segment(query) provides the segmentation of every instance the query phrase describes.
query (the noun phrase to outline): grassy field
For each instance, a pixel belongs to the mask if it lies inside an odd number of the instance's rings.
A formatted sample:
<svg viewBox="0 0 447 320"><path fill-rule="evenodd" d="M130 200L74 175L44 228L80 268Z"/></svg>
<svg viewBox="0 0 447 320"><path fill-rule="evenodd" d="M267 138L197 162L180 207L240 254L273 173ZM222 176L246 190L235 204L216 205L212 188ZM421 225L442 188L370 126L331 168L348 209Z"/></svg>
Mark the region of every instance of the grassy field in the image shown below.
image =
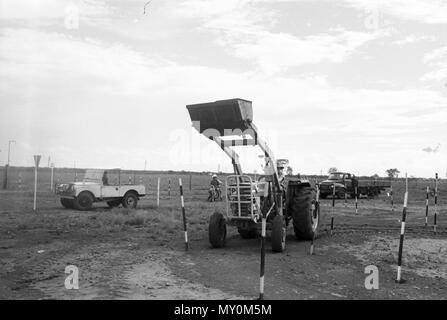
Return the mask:
<svg viewBox="0 0 447 320"><path fill-rule="evenodd" d="M156 198L157 186L157 181L160 177L160 195L161 199L166 199L169 194L173 197L178 196L179 192L179 177L183 182L186 197L190 197L190 200L205 198L211 176L207 173L167 172L135 171L121 171L119 179L118 172L113 172L108 174L110 182L117 184L119 180L123 184L144 184L148 193L148 198ZM8 173L8 191L33 192L34 184L34 168L10 167ZM427 185L431 190L431 198L433 198L434 185L435 185L434 179L419 179L413 178L409 180L409 203L421 203L425 201ZM86 169L54 168L54 183L64 183L76 181L81 181L85 173ZM38 172L38 189L39 193L44 193L50 191L51 187L51 169L47 168L40 168ZM397 204L402 204L405 190L405 180L401 178L393 180L394 202ZM438 195L440 205L447 196L447 179L439 180ZM316 182L326 179L326 176L308 176L302 177L309 180L314 186ZM0 167L0 183L5 175L4 168ZM224 180L224 176L220 176L220 180ZM360 179L369 179L365 177Z"/></svg>
<svg viewBox="0 0 447 320"><path fill-rule="evenodd" d="M210 216L214 209L225 210L225 206L222 202L211 204L206 202L208 186L210 179L209 174L188 173L144 172L136 172L122 171L121 176L122 183L134 182L146 185L147 195L139 201L138 210L132 211L121 208L109 209L105 203L94 204L96 210L90 213L70 212L69 218L58 222L59 217L58 212L63 209L58 198L50 189L51 171L47 168L40 168L38 175L38 186L37 207L43 216L20 219L20 215L15 215L15 221L13 225L19 229L36 228L54 218L50 225L55 225L59 228L73 227L77 224L82 227L88 224L92 227L117 230L129 226L161 226L157 230L171 232L174 225L176 230L181 226L180 215L179 178L183 180L185 198L189 222L198 227L196 231L203 232ZM34 173L33 168L16 168L12 167L9 171L9 190L0 190L0 213L33 213L33 185ZM426 189L427 184L434 189L434 181L422 179L410 179L409 184L409 210L419 210L425 205ZM373 200L359 199L359 210L367 210L371 212L375 210L389 211L391 208L390 199L385 192ZM405 187L404 179L400 179L393 182L395 210L399 212L403 202ZM70 182L75 180L75 171L71 169L54 169L54 182ZM438 204L441 209L446 203L447 191L447 180L440 180L439 187ZM346 205L343 200L336 200L336 206L341 210L354 210L354 201L350 199ZM157 209L157 181L160 177L160 207ZM77 181L82 179L85 170L77 169ZM331 205L331 200L322 200L322 206L327 207ZM310 177L310 182L321 181L324 177ZM430 213L433 209L434 199L430 195ZM111 179L118 178L112 175ZM224 180L223 176L219 177Z"/></svg>
<svg viewBox="0 0 447 320"><path fill-rule="evenodd" d="M47 167L39 170L39 189L36 213L33 209L33 168L10 168L10 189L0 191L0 299L37 299L44 298L67 299L127 299L131 298L152 299L230 299L242 297L251 299L257 295L259 239L241 240L235 228L228 228L228 246L220 251L211 249L208 240L208 220L213 211L225 211L225 202L210 203L206 201L210 175L195 173L191 175L191 189L189 189L190 173L142 172L123 172L121 181L126 182L130 178L147 185L148 195L141 199L136 210L117 208L111 209L101 203L95 204L93 210L86 212L63 209L58 197L50 191L50 171ZM330 208L331 200L322 200L322 235L318 240L316 257L307 255L308 242L296 240L289 225L286 254L274 254L269 250L267 256L267 293L271 299L345 298L352 299L364 298L369 299L446 298L447 272L443 266L447 261L445 232L447 207L445 203L447 185L443 179L439 186L439 235L434 235L430 227L423 228L425 197L425 189L428 183L433 187L433 180L409 180L410 198L407 225L411 247L406 249L406 277L415 286L397 287L393 281L404 187L404 180L394 181L396 210L392 213L389 199L384 193L375 199L359 199L359 214L355 215L354 200L337 200L335 211ZM363 259L380 267L383 290L376 293L364 289ZM81 269L81 289L75 292L64 290L64 267L72 263ZM183 179L190 248L188 254L184 252L182 222L178 178ZM74 180L74 171L70 169L55 169L55 182L69 182ZM336 234L331 237L326 233L331 213L335 215ZM156 204L156 188L158 177L161 181L160 208ZM430 226L433 219L433 198L430 198ZM362 231L373 227L374 233ZM82 176L82 170L78 170L78 181ZM168 189L169 179L172 185L170 195Z"/></svg>

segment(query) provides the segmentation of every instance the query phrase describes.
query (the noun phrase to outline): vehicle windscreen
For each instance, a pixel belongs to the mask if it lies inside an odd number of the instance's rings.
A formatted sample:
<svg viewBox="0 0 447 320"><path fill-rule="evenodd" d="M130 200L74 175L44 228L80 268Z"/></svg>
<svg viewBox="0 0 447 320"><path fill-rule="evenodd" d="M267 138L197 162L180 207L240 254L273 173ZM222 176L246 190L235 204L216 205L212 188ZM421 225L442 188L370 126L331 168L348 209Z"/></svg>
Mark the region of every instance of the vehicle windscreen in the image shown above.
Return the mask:
<svg viewBox="0 0 447 320"><path fill-rule="evenodd" d="M333 173L329 175L328 180L341 180L343 178L343 174L339 173Z"/></svg>

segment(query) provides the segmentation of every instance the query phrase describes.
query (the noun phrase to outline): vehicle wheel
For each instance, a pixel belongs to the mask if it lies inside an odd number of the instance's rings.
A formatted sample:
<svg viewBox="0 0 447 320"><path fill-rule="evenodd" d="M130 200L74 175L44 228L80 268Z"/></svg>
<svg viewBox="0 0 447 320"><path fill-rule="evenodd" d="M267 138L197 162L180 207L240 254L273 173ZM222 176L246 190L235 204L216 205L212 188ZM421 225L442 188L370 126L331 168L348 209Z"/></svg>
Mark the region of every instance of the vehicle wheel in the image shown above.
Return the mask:
<svg viewBox="0 0 447 320"><path fill-rule="evenodd" d="M345 191L343 191L345 190L341 191L337 194L338 198L338 199L343 200L345 199Z"/></svg>
<svg viewBox="0 0 447 320"><path fill-rule="evenodd" d="M276 215L272 222L271 238L272 246L272 251L277 252L283 252L285 248L286 234L286 228L284 218L282 215Z"/></svg>
<svg viewBox="0 0 447 320"><path fill-rule="evenodd" d="M209 226L209 240L213 248L220 248L224 246L225 245L226 235L226 224L225 219L222 213L218 212L213 213L213 214L210 219Z"/></svg>
<svg viewBox="0 0 447 320"><path fill-rule="evenodd" d="M111 201L107 201L107 205L112 208L117 207L119 207L120 203L121 205L121 200L113 200Z"/></svg>
<svg viewBox="0 0 447 320"><path fill-rule="evenodd" d="M74 208L81 211L86 211L91 209L94 201L94 199L93 195L89 192L83 191L85 192L81 192L74 200Z"/></svg>
<svg viewBox="0 0 447 320"><path fill-rule="evenodd" d="M63 207L67 209L73 209L74 207L74 200L72 199L65 198L61 198L60 201Z"/></svg>
<svg viewBox="0 0 447 320"><path fill-rule="evenodd" d="M259 232L256 226L251 226L253 227L245 228L238 227L238 231L240 235L243 239L253 239L258 237L259 236Z"/></svg>
<svg viewBox="0 0 447 320"><path fill-rule="evenodd" d="M293 200L292 207L292 211L293 223L295 235L297 239L310 240L318 236L318 232L320 217L320 211L315 209L315 192L312 188L308 187L303 187L298 193Z"/></svg>
<svg viewBox="0 0 447 320"><path fill-rule="evenodd" d="M327 194L321 193L320 196L322 199L326 199L327 198Z"/></svg>
<svg viewBox="0 0 447 320"><path fill-rule="evenodd" d="M132 209L136 208L138 202L138 198L136 194L132 192L127 192L129 193L126 193L122 200L122 204L124 208Z"/></svg>

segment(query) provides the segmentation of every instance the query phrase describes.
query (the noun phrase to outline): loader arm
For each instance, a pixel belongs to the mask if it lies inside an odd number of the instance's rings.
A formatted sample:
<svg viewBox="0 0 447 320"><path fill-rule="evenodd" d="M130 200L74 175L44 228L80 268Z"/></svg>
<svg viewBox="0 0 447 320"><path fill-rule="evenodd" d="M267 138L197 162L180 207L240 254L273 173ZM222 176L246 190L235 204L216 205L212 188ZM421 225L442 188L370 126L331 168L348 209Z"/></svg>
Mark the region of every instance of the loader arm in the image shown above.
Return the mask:
<svg viewBox="0 0 447 320"><path fill-rule="evenodd" d="M265 156L266 164L270 164L273 171L272 178L276 190L281 190L276 163L273 153L264 140L259 137L258 130L253 122L253 114L251 101L240 99L230 99L228 100L220 100L215 102L189 105L187 106L194 128L201 134L217 143L224 152L231 158L235 174L242 175L242 170L238 154L231 148L237 146L259 146Z"/></svg>
<svg viewBox="0 0 447 320"><path fill-rule="evenodd" d="M234 173L238 175L242 175L242 169L239 160L239 155L233 150L228 146L226 146L224 140L222 140L219 136L217 137L211 137L221 148L232 160L233 170L234 168Z"/></svg>

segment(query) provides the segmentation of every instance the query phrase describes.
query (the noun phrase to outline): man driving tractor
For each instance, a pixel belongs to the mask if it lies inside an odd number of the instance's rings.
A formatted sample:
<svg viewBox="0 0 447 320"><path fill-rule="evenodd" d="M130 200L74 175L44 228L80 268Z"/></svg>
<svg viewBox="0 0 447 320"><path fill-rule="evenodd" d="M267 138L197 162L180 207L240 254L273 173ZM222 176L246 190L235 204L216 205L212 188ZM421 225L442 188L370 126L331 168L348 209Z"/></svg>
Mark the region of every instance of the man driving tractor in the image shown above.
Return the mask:
<svg viewBox="0 0 447 320"><path fill-rule="evenodd" d="M285 176L286 176L285 169L289 162L287 159L280 159L276 161L276 169L277 167L278 178L280 183L283 183ZM268 176L272 175L273 170L270 162L270 165L266 165L264 168L264 174Z"/></svg>

